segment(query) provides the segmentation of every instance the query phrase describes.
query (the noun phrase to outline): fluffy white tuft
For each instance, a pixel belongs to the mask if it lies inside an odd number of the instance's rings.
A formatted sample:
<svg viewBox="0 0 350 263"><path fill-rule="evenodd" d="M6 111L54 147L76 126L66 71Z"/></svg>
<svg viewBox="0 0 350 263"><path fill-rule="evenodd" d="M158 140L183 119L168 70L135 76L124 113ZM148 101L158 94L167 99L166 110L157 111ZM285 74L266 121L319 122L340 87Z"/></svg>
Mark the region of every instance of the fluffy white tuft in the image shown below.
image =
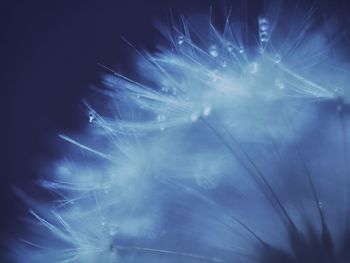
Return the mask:
<svg viewBox="0 0 350 263"><path fill-rule="evenodd" d="M105 88L98 91L111 98L105 116L85 102L91 128L81 137L59 136L80 150L56 163L56 171L42 180L42 186L55 193L57 198L54 203L31 206L33 233L15 244L14 255L16 262L55 262L59 263L82 262L178 262L304 262L298 255L295 243L320 241L318 246L323 248L325 236L332 237L332 248L341 258L344 245L344 234L348 229L349 195L347 143L348 65L333 53L337 45L322 26L315 26L309 13L298 16L287 16L281 10L256 17L256 31L247 32L245 24L228 15L223 30L217 30L207 18L195 17L191 21L182 18L178 25L160 30L169 42L153 54L136 50L139 76L137 81L102 66L110 72L104 79ZM275 251L283 251L291 261L278 259Z"/></svg>

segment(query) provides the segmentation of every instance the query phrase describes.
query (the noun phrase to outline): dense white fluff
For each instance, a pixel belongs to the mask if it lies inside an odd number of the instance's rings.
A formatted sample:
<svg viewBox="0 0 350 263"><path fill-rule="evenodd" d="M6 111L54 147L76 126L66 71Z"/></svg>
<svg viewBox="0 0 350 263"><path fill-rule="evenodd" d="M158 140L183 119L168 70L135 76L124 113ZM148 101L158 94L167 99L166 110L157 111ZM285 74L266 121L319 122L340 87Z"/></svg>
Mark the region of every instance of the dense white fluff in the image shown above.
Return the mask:
<svg viewBox="0 0 350 263"><path fill-rule="evenodd" d="M321 232L329 228L336 252L341 254L344 244L343 234L347 229L348 197L347 150L347 66L334 55L335 43L320 25L316 30L309 13L287 17L279 11L256 16L256 33L246 32L245 25L228 16L223 31L216 30L209 20L194 16L193 22L182 18L180 24L161 31L170 42L154 54L136 50L139 76L136 81L102 66L109 71L104 80L105 88L97 90L109 97L111 102L103 116L90 103L84 103L91 128L81 137L59 135L79 150L70 154L67 158L56 163L56 171L42 179L42 185L57 195L57 200L50 204L38 204L30 208L33 220L32 233L15 244L14 255L16 262L85 262L280 262L287 262L275 257L275 249L298 258L293 241L312 241L313 234L321 240ZM322 226L323 216L327 224ZM247 41L248 34L253 41Z"/></svg>

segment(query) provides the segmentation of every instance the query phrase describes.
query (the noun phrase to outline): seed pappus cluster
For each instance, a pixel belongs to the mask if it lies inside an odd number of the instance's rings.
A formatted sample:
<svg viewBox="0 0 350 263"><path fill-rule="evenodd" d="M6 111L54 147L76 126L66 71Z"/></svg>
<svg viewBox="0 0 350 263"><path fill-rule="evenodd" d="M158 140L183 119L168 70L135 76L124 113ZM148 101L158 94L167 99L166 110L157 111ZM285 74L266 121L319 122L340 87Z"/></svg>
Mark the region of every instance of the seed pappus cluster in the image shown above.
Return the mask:
<svg viewBox="0 0 350 263"><path fill-rule="evenodd" d="M88 102L84 101L89 127L85 134L77 137L61 134L61 138L77 148L67 158L56 162L54 172L39 182L58 198L52 203L29 202L32 219L31 225L32 233L14 244L13 255L16 262L55 262L59 263L88 262L255 262L270 263L349 262L350 258L348 139L348 63L334 55L336 43L322 26L315 27L311 10L300 15L282 16L280 12L267 12L255 18L256 32L247 32L245 23L240 23L229 11L222 30L217 29L208 18L196 16L189 18L182 17L169 27L161 26L160 31L168 42L153 53L137 49L127 40L137 56L138 80L101 65L108 72L104 78L104 89L94 89L110 101L107 114L102 114Z"/></svg>

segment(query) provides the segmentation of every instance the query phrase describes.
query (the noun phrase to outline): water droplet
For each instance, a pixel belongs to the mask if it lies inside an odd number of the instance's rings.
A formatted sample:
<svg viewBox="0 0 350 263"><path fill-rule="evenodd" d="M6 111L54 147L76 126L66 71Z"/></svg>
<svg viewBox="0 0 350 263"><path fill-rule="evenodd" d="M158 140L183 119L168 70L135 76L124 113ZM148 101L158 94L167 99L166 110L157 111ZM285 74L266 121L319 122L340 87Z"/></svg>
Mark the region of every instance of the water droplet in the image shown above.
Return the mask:
<svg viewBox="0 0 350 263"><path fill-rule="evenodd" d="M267 31L269 27L269 24L267 19L263 17L260 17L258 21L259 27L260 30L263 31Z"/></svg>
<svg viewBox="0 0 350 263"><path fill-rule="evenodd" d="M89 114L89 121L91 124L94 120L96 116L96 115L94 111L90 111Z"/></svg>
<svg viewBox="0 0 350 263"><path fill-rule="evenodd" d="M169 92L169 88L165 86L164 85L161 89L161 91L166 93Z"/></svg>
<svg viewBox="0 0 350 263"><path fill-rule="evenodd" d="M206 105L203 110L203 116L208 116L211 112L212 109L210 105Z"/></svg>
<svg viewBox="0 0 350 263"><path fill-rule="evenodd" d="M198 112L193 112L190 117L191 121L194 122L198 120L199 119L199 115Z"/></svg>
<svg viewBox="0 0 350 263"><path fill-rule="evenodd" d="M166 119L165 116L166 115L160 114L158 115L157 116L157 121L159 121L160 122L165 120Z"/></svg>
<svg viewBox="0 0 350 263"><path fill-rule="evenodd" d="M138 94L135 96L138 98L140 98L140 95Z"/></svg>
<svg viewBox="0 0 350 263"><path fill-rule="evenodd" d="M225 68L227 67L227 62L224 60L222 63L222 67Z"/></svg>
<svg viewBox="0 0 350 263"><path fill-rule="evenodd" d="M238 50L240 54L243 54L245 51L246 50L242 47L240 47L239 50Z"/></svg>
<svg viewBox="0 0 350 263"><path fill-rule="evenodd" d="M256 73L257 73L258 69L258 63L254 62L249 65L248 66L248 71L253 74Z"/></svg>
<svg viewBox="0 0 350 263"><path fill-rule="evenodd" d="M269 24L267 19L263 17L262 17L258 19L259 29L259 38L261 43L265 43L268 42L269 38L269 34L268 30L269 28Z"/></svg>
<svg viewBox="0 0 350 263"><path fill-rule="evenodd" d="M181 45L184 43L184 36L183 35L179 35L178 38L178 44Z"/></svg>
<svg viewBox="0 0 350 263"><path fill-rule="evenodd" d="M227 51L231 53L233 50L234 49L232 44L230 43L228 43L227 46Z"/></svg>
<svg viewBox="0 0 350 263"><path fill-rule="evenodd" d="M321 208L322 210L323 206L323 202L319 201L318 204L319 208Z"/></svg>
<svg viewBox="0 0 350 263"><path fill-rule="evenodd" d="M162 123L166 120L166 119L165 115L161 114L157 116L157 121L161 123L160 124L159 128L162 132L164 129L164 127Z"/></svg>
<svg viewBox="0 0 350 263"><path fill-rule="evenodd" d="M107 218L103 217L101 219L101 225L104 226L106 225L106 219Z"/></svg>
<svg viewBox="0 0 350 263"><path fill-rule="evenodd" d="M280 79L276 79L275 81L275 85L280 89L284 89L285 87L284 82Z"/></svg>
<svg viewBox="0 0 350 263"><path fill-rule="evenodd" d="M119 228L115 225L111 225L109 229L109 232L110 236L114 236L119 232Z"/></svg>
<svg viewBox="0 0 350 263"><path fill-rule="evenodd" d="M209 50L210 55L214 57L217 57L218 55L218 49L216 45L212 45Z"/></svg>
<svg viewBox="0 0 350 263"><path fill-rule="evenodd" d="M276 64L277 62L277 64L281 62L282 58L280 54L275 54L274 58L273 59Z"/></svg>
<svg viewBox="0 0 350 263"><path fill-rule="evenodd" d="M264 31L261 31L259 35L260 36L260 40L263 44L264 43L268 42L269 38L268 32Z"/></svg>

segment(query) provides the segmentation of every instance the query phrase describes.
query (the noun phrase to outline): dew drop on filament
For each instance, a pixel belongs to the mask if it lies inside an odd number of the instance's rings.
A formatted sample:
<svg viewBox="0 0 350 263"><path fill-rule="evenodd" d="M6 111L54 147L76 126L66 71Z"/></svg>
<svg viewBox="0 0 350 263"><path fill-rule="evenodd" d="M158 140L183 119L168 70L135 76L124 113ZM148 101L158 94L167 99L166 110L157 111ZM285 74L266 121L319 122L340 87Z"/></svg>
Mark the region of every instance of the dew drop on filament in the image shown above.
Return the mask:
<svg viewBox="0 0 350 263"><path fill-rule="evenodd" d="M268 33L266 32L260 32L260 39L262 43L264 43L268 41Z"/></svg>
<svg viewBox="0 0 350 263"><path fill-rule="evenodd" d="M285 88L284 82L280 79L276 79L275 81L275 85L278 87L276 88L283 89Z"/></svg>
<svg viewBox="0 0 350 263"><path fill-rule="evenodd" d="M117 226L113 225L111 225L109 229L109 232L110 236L114 236L118 233L118 229L119 230Z"/></svg>
<svg viewBox="0 0 350 263"><path fill-rule="evenodd" d="M157 121L159 121L160 122L165 120L165 116L162 114L161 114L157 116Z"/></svg>
<svg viewBox="0 0 350 263"><path fill-rule="evenodd" d="M95 112L91 111L89 113L89 122L92 123L94 121L95 117Z"/></svg>
<svg viewBox="0 0 350 263"><path fill-rule="evenodd" d="M280 54L275 54L275 57L274 55L273 60L276 64L280 63L282 59Z"/></svg>
<svg viewBox="0 0 350 263"><path fill-rule="evenodd" d="M267 19L262 17L263 18L259 18L258 22L259 26L259 35L260 41L263 45L264 44L269 41L269 34L268 30L269 28L269 24Z"/></svg>
<svg viewBox="0 0 350 263"><path fill-rule="evenodd" d="M190 117L190 118L192 122L196 122L199 118L199 116L198 112L193 112Z"/></svg>
<svg viewBox="0 0 350 263"><path fill-rule="evenodd" d="M233 45L230 43L228 43L227 46L227 51L231 53L233 50Z"/></svg>
<svg viewBox="0 0 350 263"><path fill-rule="evenodd" d="M169 92L169 88L165 86L164 85L161 89L162 92L167 93Z"/></svg>
<svg viewBox="0 0 350 263"><path fill-rule="evenodd" d="M260 17L258 21L259 25L259 29L262 31L267 31L269 26L268 24L268 20L266 18L262 17Z"/></svg>
<svg viewBox="0 0 350 263"><path fill-rule="evenodd" d="M183 35L179 35L178 38L178 44L181 45L184 43L184 36Z"/></svg>
<svg viewBox="0 0 350 263"><path fill-rule="evenodd" d="M106 224L106 219L107 218L103 217L101 219L101 226L105 226Z"/></svg>
<svg viewBox="0 0 350 263"><path fill-rule="evenodd" d="M218 49L216 45L212 45L209 50L210 55L213 57L217 57L218 55Z"/></svg>
<svg viewBox="0 0 350 263"><path fill-rule="evenodd" d="M258 69L258 64L255 62L251 63L248 67L248 71L253 74L256 73L257 73Z"/></svg>
<svg viewBox="0 0 350 263"><path fill-rule="evenodd" d="M157 120L160 124L159 129L162 131L165 129L163 124L161 123L164 122L166 118L165 115L161 114L157 116Z"/></svg>
<svg viewBox="0 0 350 263"><path fill-rule="evenodd" d="M212 109L210 105L206 105L203 110L203 116L208 116L211 112Z"/></svg>

